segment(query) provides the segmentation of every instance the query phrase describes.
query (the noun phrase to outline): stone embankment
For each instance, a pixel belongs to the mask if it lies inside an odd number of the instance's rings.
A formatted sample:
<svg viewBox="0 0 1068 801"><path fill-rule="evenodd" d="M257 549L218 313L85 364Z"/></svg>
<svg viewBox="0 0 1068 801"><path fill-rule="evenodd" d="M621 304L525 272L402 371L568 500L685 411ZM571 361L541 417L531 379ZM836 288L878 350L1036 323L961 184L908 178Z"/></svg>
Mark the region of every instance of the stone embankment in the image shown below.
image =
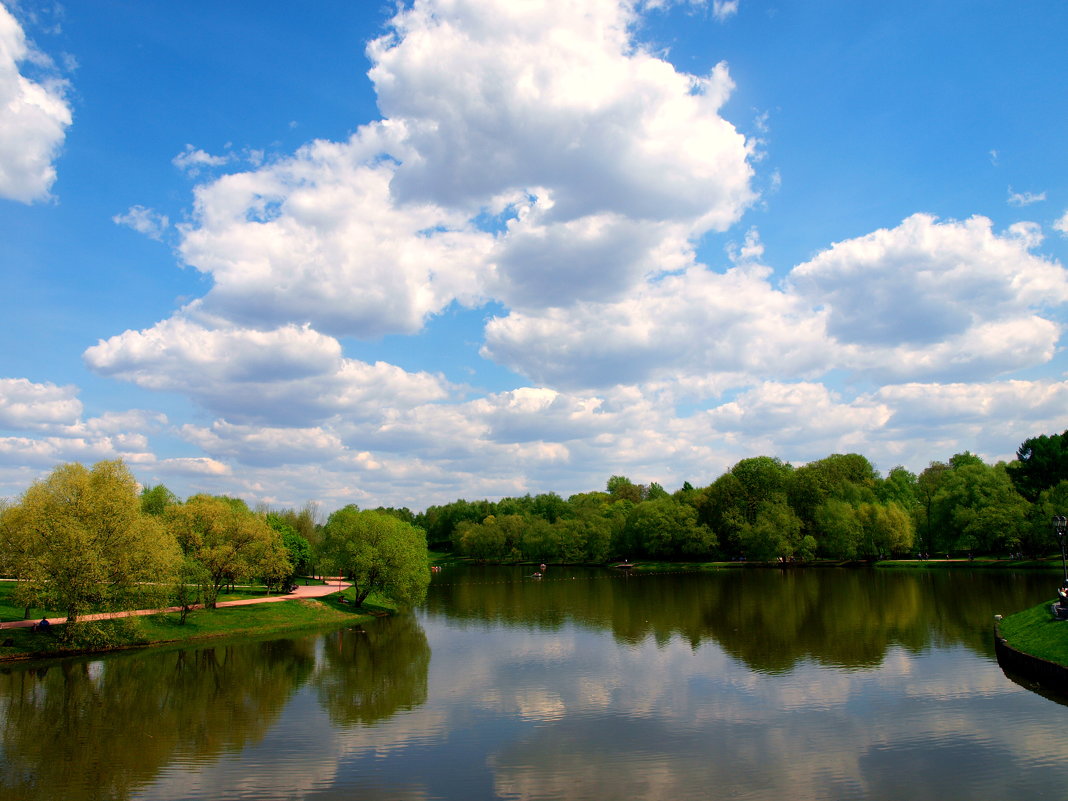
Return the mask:
<svg viewBox="0 0 1068 801"><path fill-rule="evenodd" d="M1001 615L995 617L995 652L1000 666L1006 671L1037 682L1044 686L1068 696L1068 668L1059 664L1024 652L1013 648L1001 634L999 624Z"/></svg>

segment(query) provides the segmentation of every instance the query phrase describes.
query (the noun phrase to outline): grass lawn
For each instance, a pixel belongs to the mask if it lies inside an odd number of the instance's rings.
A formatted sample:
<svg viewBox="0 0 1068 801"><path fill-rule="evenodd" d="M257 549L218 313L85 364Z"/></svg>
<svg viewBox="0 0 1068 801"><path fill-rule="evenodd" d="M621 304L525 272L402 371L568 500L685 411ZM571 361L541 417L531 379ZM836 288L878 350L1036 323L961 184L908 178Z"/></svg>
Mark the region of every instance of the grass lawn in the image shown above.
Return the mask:
<svg viewBox="0 0 1068 801"><path fill-rule="evenodd" d="M1000 623L1000 632L1010 646L1017 650L1068 667L1068 621L1055 620L1050 610L1051 600L1016 614L1005 617Z"/></svg>
<svg viewBox="0 0 1068 801"><path fill-rule="evenodd" d="M0 632L0 644L11 640L9 645L0 645L0 661L8 659L42 658L86 651L101 651L220 638L240 638L355 623L396 610L384 599L372 595L359 609L352 606L353 590L346 590L347 603L341 603L336 594L322 598L286 601L190 612L183 625L177 612L96 622L89 625L95 630L86 641L70 644L61 642L62 626L55 626L47 633L36 633L28 629L5 629ZM22 620L24 610L10 606L10 596L13 582L0 581L0 620ZM46 610L35 610L32 618L44 617ZM54 617L62 614L49 609L49 616Z"/></svg>
<svg viewBox="0 0 1068 801"><path fill-rule="evenodd" d="M25 608L13 605L11 598L16 583L12 580L0 580L0 622L12 621L25 619ZM48 610L41 608L31 607L28 619L38 620L44 617L55 617L65 615L62 610Z"/></svg>
<svg viewBox="0 0 1068 801"><path fill-rule="evenodd" d="M1015 559L980 556L970 561L966 558L955 557L947 561L942 558L932 558L928 560L900 560L888 559L877 562L876 566L880 568L909 569L1014 569L1060 571L1062 568L1060 554L1048 557L1033 559Z"/></svg>
<svg viewBox="0 0 1068 801"><path fill-rule="evenodd" d="M31 608L28 618L24 617L25 609L14 605L11 601L11 597L16 581L0 579L0 622L28 619L38 620L44 617L56 617L65 616L66 612L62 610L51 610L35 607ZM237 585L232 592L221 592L218 598L218 602L262 597L266 597L266 587L262 585ZM318 579L301 577L296 582L301 585L321 585L327 583ZM282 594L276 591L273 595Z"/></svg>

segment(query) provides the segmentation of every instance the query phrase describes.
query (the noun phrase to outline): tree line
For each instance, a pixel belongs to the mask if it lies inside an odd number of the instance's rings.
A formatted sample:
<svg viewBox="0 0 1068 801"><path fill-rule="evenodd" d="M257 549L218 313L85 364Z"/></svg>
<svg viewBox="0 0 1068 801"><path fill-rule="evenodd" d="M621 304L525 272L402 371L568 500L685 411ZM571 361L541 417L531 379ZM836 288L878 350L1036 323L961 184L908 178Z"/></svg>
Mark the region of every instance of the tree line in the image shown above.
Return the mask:
<svg viewBox="0 0 1068 801"><path fill-rule="evenodd" d="M894 555L1047 553L1051 547L1050 516L1068 511L1068 431L1062 434L1036 436L1022 443L1013 462L989 464L967 451L931 464L918 475L898 466L882 477L867 458L857 453L837 454L797 467L769 455L743 459L710 484L699 488L687 483L671 494L658 484L640 485L619 474L608 480L604 491L575 494L566 499L554 493L489 501L457 500L414 515L406 509L390 511L425 529L431 547L490 561L599 562L622 558L670 560L746 559L753 560L872 560Z"/></svg>
<svg viewBox="0 0 1068 801"><path fill-rule="evenodd" d="M459 500L415 513L406 508L361 509L349 504L321 523L314 509L252 509L241 499L200 494L181 501L163 485L142 488L123 461L60 465L13 502L0 505L0 573L16 577L14 601L27 608L64 609L71 624L89 612L177 605L185 616L195 605L214 607L225 587L254 579L274 590L290 584L294 576L334 572L353 580L358 604L376 590L404 605L422 600L429 580L427 546L486 561L597 563L623 558L670 560L870 560L897 554L1047 553L1052 546L1049 519L1068 510L1068 431L1026 439L1013 462L990 465L968 451L931 464L918 475L898 466L882 477L860 453L837 454L797 467L769 455L743 459L709 485L699 488L687 483L671 494L658 484L640 485L621 475L611 476L603 491L579 493L565 499L554 493L478 501Z"/></svg>
<svg viewBox="0 0 1068 801"><path fill-rule="evenodd" d="M16 578L12 600L21 607L63 610L67 614L68 634L87 613L177 605L183 623L194 606L216 607L223 589L245 582L262 582L269 592L289 586L297 575L341 573L354 583L357 605L378 590L402 605L420 601L430 580L424 532L392 515L349 506L334 513L321 525L312 506L301 509L252 509L240 498L199 494L182 501L163 485L142 488L123 461L102 461L89 468L77 463L61 465L45 478L33 483L17 501L0 506L0 573Z"/></svg>

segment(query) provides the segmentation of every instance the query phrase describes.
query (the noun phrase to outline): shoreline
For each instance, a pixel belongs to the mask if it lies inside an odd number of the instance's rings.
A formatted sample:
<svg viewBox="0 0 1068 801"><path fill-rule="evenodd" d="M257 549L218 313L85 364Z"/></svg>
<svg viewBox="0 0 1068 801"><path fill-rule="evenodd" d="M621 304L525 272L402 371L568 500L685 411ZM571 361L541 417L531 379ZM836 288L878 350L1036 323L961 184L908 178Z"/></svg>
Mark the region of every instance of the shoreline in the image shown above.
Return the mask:
<svg viewBox="0 0 1068 801"><path fill-rule="evenodd" d="M631 560L629 570L633 572L688 572L747 569L777 569L834 568L857 569L866 568L916 570L1016 570L1061 572L1059 555L1054 563L1053 557L1045 559L998 559L982 558L971 560L966 558L932 559L838 560L816 559L804 562L718 561L687 561ZM466 566L537 567L540 563L535 560L505 561L479 561L469 557L457 557L448 563L449 567ZM547 563L549 567L587 567L611 569L619 567L620 559L605 563L573 563L555 562Z"/></svg>
<svg viewBox="0 0 1068 801"><path fill-rule="evenodd" d="M994 631L995 653L999 664L1005 672L1035 683L1061 696L1068 696L1068 649L1064 646L1068 637L1068 621L1057 619L1049 609L1055 601L1049 601L1007 617L995 616ZM1053 628L1059 624L1063 624L1064 628Z"/></svg>
<svg viewBox="0 0 1068 801"><path fill-rule="evenodd" d="M394 611L379 598L355 610L349 601L342 603L336 600L337 585L330 585L330 595L323 593L303 597L295 594L221 602L217 609L196 609L188 613L185 623L179 623L179 611L140 610L92 616L96 625L91 639L66 644L62 642L53 628L45 632L34 631L31 627L37 621L9 621L0 631L0 665L155 647L197 646L214 640L243 639L291 632L365 623ZM63 617L61 622L54 624L56 628L66 625Z"/></svg>

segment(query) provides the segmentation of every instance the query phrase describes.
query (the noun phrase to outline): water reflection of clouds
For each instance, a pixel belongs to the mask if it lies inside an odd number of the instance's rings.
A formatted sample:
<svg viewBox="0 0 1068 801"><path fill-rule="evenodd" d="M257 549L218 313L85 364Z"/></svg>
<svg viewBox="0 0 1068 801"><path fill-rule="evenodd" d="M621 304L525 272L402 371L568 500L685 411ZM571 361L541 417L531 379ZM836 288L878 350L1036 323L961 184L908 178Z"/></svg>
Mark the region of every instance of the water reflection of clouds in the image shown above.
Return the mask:
<svg viewBox="0 0 1068 801"><path fill-rule="evenodd" d="M362 769L355 773L352 766L393 765L392 756L439 739L449 721L443 709L416 714L404 708L387 717L388 725L336 724L327 713L321 696L316 690L316 676L333 671L326 650L337 647L338 632L318 638L315 647L315 670L307 682L290 697L277 722L261 739L238 754L221 758L178 760L162 771L154 783L136 797L145 801L164 801L177 798L215 799L223 795L234 798L263 799L300 797L311 798L342 797L338 788L345 788L351 798L351 787L359 785L361 798L422 799L429 797L423 784L412 778L416 772L399 770L394 776Z"/></svg>
<svg viewBox="0 0 1068 801"><path fill-rule="evenodd" d="M915 652L892 646L878 666L859 669L831 668L806 660L779 674L755 673L710 641L695 648L678 636L658 643L652 636L621 649L612 635L569 624L543 631L470 627L436 619L427 631L432 653L426 703L371 724L340 727L330 722L308 686L295 695L275 730L243 755L241 791L259 799L283 796L325 800L350 791L364 798L486 797L584 799L617 797L680 798L727 796L755 798L883 798L938 799L1039 795L1042 787L1033 779L1040 771L1066 771L1054 716L1037 725L1032 715L1045 701L1008 682L997 667L961 646ZM165 774L145 798L212 797L211 789L232 781L234 764L225 760L183 775ZM262 755L285 753L272 764Z"/></svg>
<svg viewBox="0 0 1068 801"><path fill-rule="evenodd" d="M543 635L551 651L573 650L579 656L551 681L554 725L525 731L493 748L497 792L520 798L669 797L693 797L694 787L754 788L753 797L888 797L886 787L910 786L909 769L897 752L912 756L919 749L941 756L921 761L918 776L938 791L905 793L917 798L947 798L945 782L927 774L939 758L967 759L976 781L1012 796L1012 782L1000 777L1001 766L1052 761L1051 745L1035 749L1011 724L996 732L986 731L985 713L974 708L975 697L1003 701L1019 694L989 663L961 676L961 659L977 664L967 650L943 656L891 648L880 666L849 671L804 662L785 674L772 677L747 671L710 643L693 650L678 638L660 646L647 639L622 651L613 640L566 628ZM467 662L466 681L474 686L497 686L496 703L502 715L525 706L533 685L549 681L539 673L537 650L525 642L522 654L533 654L533 663L515 671L516 653L502 660L490 654ZM451 656L436 649L434 658L449 661ZM611 754L595 744L612 742ZM701 739L703 748L693 749L693 738Z"/></svg>

